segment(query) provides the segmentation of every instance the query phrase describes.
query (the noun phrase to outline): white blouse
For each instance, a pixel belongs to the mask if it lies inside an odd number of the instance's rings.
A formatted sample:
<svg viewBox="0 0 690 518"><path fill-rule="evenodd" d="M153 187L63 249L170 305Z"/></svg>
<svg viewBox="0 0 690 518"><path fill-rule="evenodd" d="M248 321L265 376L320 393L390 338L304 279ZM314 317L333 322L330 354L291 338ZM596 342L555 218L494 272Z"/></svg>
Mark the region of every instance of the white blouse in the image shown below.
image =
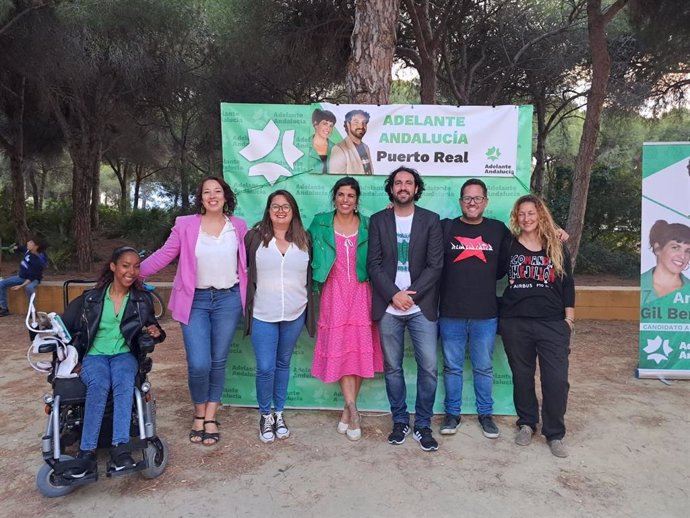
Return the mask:
<svg viewBox="0 0 690 518"><path fill-rule="evenodd" d="M264 322L292 321L299 317L305 310L307 303L307 271L309 260L309 253L300 249L292 242L283 256L278 248L274 237L266 247L260 245L256 252L256 268L257 272L256 289L254 300L253 317Z"/></svg>
<svg viewBox="0 0 690 518"><path fill-rule="evenodd" d="M200 230L196 245L195 252L197 265L196 270L196 289L214 288L219 289L230 289L238 283L238 250L239 246L236 232L231 222L227 220L221 232L217 237Z"/></svg>

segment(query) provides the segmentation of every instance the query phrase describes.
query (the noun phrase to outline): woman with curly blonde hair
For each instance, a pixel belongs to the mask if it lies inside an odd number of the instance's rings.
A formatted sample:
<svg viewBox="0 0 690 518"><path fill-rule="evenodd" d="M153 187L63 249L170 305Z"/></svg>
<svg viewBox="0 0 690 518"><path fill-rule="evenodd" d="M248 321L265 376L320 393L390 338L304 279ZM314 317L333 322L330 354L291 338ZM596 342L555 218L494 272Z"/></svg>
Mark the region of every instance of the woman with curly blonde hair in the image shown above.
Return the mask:
<svg viewBox="0 0 690 518"><path fill-rule="evenodd" d="M542 393L542 431L553 454L558 457L566 457L568 453L563 443L565 432L565 416L569 386L568 379L568 357L570 350L570 339L574 326L575 291L570 256L559 238L559 230L544 202L538 196L526 195L517 200L511 212L510 224L513 237L509 245L508 276L509 282L503 294L500 322L500 328L513 377L514 401L518 417L516 443L522 446L529 445L539 422L539 405L535 389L535 375L537 359L539 363Z"/></svg>

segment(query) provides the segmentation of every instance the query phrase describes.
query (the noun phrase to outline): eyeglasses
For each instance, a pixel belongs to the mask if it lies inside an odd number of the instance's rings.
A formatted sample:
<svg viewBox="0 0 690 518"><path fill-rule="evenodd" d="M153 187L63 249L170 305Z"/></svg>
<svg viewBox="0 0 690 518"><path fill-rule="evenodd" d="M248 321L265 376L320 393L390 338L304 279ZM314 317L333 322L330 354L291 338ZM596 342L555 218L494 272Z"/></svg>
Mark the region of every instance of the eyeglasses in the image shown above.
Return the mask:
<svg viewBox="0 0 690 518"><path fill-rule="evenodd" d="M472 202L477 203L482 203L486 198L486 196L463 196L463 197L459 199L464 203L468 203Z"/></svg>
<svg viewBox="0 0 690 518"><path fill-rule="evenodd" d="M479 204L486 200L487 198L483 196L465 196L460 198L460 200L464 203L468 204L472 202Z"/></svg>
<svg viewBox="0 0 690 518"><path fill-rule="evenodd" d="M270 210L275 213L282 211L282 212L286 212L286 213L291 211L291 206L288 204L281 205L274 204L270 205Z"/></svg>

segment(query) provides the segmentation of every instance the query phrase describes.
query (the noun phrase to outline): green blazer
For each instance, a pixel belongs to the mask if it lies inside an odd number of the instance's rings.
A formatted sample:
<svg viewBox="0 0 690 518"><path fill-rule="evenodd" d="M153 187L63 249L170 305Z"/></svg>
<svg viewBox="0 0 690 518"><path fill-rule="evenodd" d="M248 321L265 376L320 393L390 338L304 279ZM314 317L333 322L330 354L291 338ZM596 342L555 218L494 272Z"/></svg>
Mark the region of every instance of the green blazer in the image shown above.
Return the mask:
<svg viewBox="0 0 690 518"><path fill-rule="evenodd" d="M336 259L336 248L333 222L334 212L316 214L308 230L312 243L312 278L317 288L325 282ZM366 262L368 246L368 229L369 219L361 214L358 231L356 259L356 269L358 282L363 282L368 280L366 268Z"/></svg>

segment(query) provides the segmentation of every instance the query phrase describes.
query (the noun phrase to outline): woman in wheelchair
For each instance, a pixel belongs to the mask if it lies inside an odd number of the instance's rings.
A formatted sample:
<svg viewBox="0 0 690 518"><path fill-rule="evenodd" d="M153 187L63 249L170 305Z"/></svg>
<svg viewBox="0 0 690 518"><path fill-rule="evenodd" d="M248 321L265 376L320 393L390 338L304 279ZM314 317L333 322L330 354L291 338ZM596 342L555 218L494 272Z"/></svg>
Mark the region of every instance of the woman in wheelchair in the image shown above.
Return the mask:
<svg viewBox="0 0 690 518"><path fill-rule="evenodd" d="M139 366L138 356L146 354L145 347L164 341L165 335L155 318L153 305L150 294L144 290L139 277L140 259L136 249L125 246L114 250L109 262L104 266L94 289L88 291L73 301L66 310L63 320L71 333L81 361L80 377L86 387L86 398L79 454L77 458L83 460L83 467L72 470L71 477L78 478L95 469L96 449L109 392L113 393L113 421L111 457L113 470L118 471L135 468L129 445L135 379Z"/></svg>

